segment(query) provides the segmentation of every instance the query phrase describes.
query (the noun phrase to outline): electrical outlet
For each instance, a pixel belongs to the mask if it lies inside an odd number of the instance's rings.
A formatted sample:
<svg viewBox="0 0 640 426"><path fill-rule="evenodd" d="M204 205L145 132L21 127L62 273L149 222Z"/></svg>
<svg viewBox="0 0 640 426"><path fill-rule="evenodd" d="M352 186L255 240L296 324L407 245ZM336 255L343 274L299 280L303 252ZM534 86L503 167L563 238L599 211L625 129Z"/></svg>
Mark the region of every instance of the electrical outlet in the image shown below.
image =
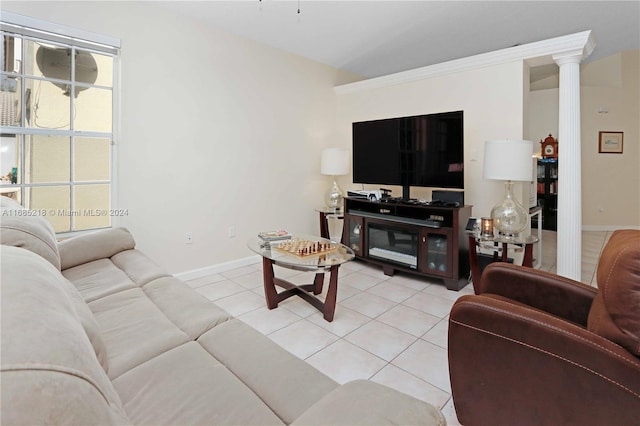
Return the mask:
<svg viewBox="0 0 640 426"><path fill-rule="evenodd" d="M228 238L234 238L236 235L235 226L229 226L228 229L228 234L227 232Z"/></svg>
<svg viewBox="0 0 640 426"><path fill-rule="evenodd" d="M187 232L186 234L185 232L184 238L185 244L192 244L193 242L193 237L192 232Z"/></svg>

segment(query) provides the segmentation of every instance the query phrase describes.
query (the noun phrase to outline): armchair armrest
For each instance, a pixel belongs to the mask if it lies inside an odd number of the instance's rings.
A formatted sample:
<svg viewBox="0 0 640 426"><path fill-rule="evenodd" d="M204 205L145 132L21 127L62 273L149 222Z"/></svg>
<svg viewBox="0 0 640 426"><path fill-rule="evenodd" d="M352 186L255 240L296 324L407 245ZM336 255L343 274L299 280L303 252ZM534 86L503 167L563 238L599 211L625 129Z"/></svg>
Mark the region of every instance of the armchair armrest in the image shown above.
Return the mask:
<svg viewBox="0 0 640 426"><path fill-rule="evenodd" d="M484 270L479 288L479 294L496 294L507 298L544 311L580 325L586 327L591 304L597 293L597 289L576 281L547 272L505 263L492 263Z"/></svg>
<svg viewBox="0 0 640 426"><path fill-rule="evenodd" d="M456 412L461 423L468 426L479 425L561 425L568 424L591 425L635 425L640 415L640 360L618 345L579 326L552 315L491 294L462 296L454 305L450 314L448 350L451 386Z"/></svg>

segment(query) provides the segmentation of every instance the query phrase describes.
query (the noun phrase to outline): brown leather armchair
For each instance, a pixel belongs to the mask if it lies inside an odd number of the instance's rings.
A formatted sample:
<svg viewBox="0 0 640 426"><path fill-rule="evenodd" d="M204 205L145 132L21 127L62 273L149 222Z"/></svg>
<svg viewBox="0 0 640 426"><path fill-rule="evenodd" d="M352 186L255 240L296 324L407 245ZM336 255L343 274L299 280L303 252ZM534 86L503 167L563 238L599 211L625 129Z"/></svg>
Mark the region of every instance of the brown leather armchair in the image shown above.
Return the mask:
<svg viewBox="0 0 640 426"><path fill-rule="evenodd" d="M450 377L454 404L459 421L464 425L600 425L640 425L640 231L616 231L611 237L600 258L597 274L598 289L546 272L504 263L490 264L483 273L478 295L463 296L455 303L450 313L448 350Z"/></svg>

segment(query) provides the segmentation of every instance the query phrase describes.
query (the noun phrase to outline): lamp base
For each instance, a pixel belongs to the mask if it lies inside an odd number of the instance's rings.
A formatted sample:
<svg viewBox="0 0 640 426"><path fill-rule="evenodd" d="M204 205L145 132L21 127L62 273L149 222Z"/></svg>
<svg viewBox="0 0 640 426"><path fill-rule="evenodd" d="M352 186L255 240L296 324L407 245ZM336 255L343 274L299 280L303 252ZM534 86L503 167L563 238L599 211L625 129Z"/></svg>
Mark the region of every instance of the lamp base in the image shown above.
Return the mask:
<svg viewBox="0 0 640 426"><path fill-rule="evenodd" d="M491 212L491 217L494 222L494 226L500 235L506 238L514 238L518 237L519 233L527 228L529 217L528 211L513 197L513 182L508 180L505 184L505 198L498 204L494 206Z"/></svg>
<svg viewBox="0 0 640 426"><path fill-rule="evenodd" d="M325 194L325 203L327 207L332 208L337 208L341 206L343 199L343 192L339 187L336 181L335 177L333 177L332 185L329 189Z"/></svg>

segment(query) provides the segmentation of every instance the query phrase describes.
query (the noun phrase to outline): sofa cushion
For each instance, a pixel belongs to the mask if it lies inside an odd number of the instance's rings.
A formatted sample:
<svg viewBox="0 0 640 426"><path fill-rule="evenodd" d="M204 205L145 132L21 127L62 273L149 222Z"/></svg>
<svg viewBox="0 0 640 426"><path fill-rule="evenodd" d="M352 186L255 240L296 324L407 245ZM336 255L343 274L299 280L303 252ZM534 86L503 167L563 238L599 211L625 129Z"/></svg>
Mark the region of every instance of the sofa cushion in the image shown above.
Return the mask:
<svg viewBox="0 0 640 426"><path fill-rule="evenodd" d="M129 423L118 396L107 376L97 359L93 348L64 286L65 282L59 271L41 257L25 249L3 246L1 250L1 349L1 376L0 381L2 424L116 424Z"/></svg>
<svg viewBox="0 0 640 426"><path fill-rule="evenodd" d="M254 329L237 319L233 319L217 326L199 338L198 342L254 391L285 423L289 424L325 395L337 387L337 383L302 360L294 356Z"/></svg>
<svg viewBox="0 0 640 426"><path fill-rule="evenodd" d="M228 313L189 287L183 282L173 277L166 277L152 281L143 287L143 291L156 306L177 326L188 335L190 339L195 340L207 331L219 324L232 318Z"/></svg>
<svg viewBox="0 0 640 426"><path fill-rule="evenodd" d="M140 364L158 355L182 344L190 340L188 336L177 327L147 298L142 290L137 287L104 297L89 303L91 309L101 329L107 349L109 368L108 374L112 379Z"/></svg>
<svg viewBox="0 0 640 426"><path fill-rule="evenodd" d="M126 412L135 424L159 425L222 424L251 425L273 425L282 423L264 403L244 384L197 343L189 342L162 354L132 369L114 380L114 385L123 400Z"/></svg>
<svg viewBox="0 0 640 426"><path fill-rule="evenodd" d="M122 251L135 248L135 241L127 229L123 228L113 228L76 236L59 242L59 247L61 266L62 271L66 269L100 259L109 258Z"/></svg>
<svg viewBox="0 0 640 426"><path fill-rule="evenodd" d="M590 310L588 321L588 329L624 347L636 356L640 356L640 290L640 230L621 230L613 233L603 251L598 264L597 274L598 292Z"/></svg>
<svg viewBox="0 0 640 426"><path fill-rule="evenodd" d="M94 349L97 358L106 373L108 370L108 358L105 345L100 328L93 314L80 294L73 284L63 277L60 277L61 284L69 297L74 307L80 321Z"/></svg>
<svg viewBox="0 0 640 426"><path fill-rule="evenodd" d="M390 425L431 425L446 426L446 421L441 412L429 404L377 383L365 380L356 380L343 385L324 397L291 424L296 425Z"/></svg>
<svg viewBox="0 0 640 426"><path fill-rule="evenodd" d="M119 252L111 258L112 262L126 274L130 278L132 282L141 287L150 282L156 279L170 276L154 262L141 252L134 249Z"/></svg>
<svg viewBox="0 0 640 426"><path fill-rule="evenodd" d="M61 269L61 261L54 229L48 221L39 215L37 211L26 209L18 203L13 200L6 197L1 197L0 210L0 244L24 248L39 255L44 258L59 270Z"/></svg>
<svg viewBox="0 0 640 426"><path fill-rule="evenodd" d="M100 259L88 263L79 265L62 271L62 274L73 283L87 302L91 302L98 299L126 290L138 288L120 268L116 267L110 259Z"/></svg>

